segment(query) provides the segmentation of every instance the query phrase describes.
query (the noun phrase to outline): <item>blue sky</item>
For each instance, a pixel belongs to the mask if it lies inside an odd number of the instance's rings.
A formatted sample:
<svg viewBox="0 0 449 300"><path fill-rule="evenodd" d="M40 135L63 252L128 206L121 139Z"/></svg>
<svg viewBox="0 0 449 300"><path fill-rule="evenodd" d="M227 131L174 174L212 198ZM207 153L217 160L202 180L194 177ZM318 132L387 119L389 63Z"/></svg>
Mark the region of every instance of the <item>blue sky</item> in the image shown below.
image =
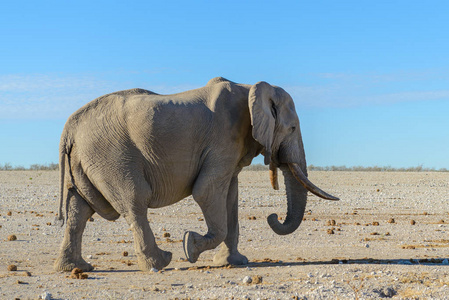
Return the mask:
<svg viewBox="0 0 449 300"><path fill-rule="evenodd" d="M3 1L0 6L0 164L9 163L14 166L57 162L59 137L67 117L82 105L103 94L124 89L139 87L162 93L172 93L203 86L211 77L222 76L237 82L252 83L263 80L282 87L294 97L300 119L308 163L321 166L347 165L407 167L420 165L431 168L449 168L449 22L447 18L449 2L445 1L275 1L174 1Z"/></svg>

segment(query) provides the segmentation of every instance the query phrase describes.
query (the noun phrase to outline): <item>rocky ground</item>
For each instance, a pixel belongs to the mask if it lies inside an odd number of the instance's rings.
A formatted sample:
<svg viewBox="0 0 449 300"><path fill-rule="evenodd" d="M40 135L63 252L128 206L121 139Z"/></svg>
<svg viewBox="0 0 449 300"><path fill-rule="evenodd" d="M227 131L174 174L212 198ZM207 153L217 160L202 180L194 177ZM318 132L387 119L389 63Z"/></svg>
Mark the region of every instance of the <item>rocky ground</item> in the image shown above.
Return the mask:
<svg viewBox="0 0 449 300"><path fill-rule="evenodd" d="M158 272L142 272L138 270L133 248L132 234L123 218L112 223L94 215L84 234L83 251L84 258L95 266L95 270L87 273L87 279L74 279L67 273L54 272L52 268L64 230L53 224L58 205L58 173L54 171L1 171L0 176L0 299L187 299L374 299L385 298L408 299L449 299L449 173L347 172L309 172L311 180L325 190L341 198L339 202L326 201L310 195L304 222L296 232L287 236L276 236L266 222L266 217L273 212L283 216L286 210L285 190L273 191L270 186L267 172L245 171L240 175L240 251L250 259L250 264L242 267L214 267L212 263L213 251L204 252L196 264L185 262L181 239L186 229L204 233L206 229L199 207L190 197L173 206L149 211L148 217L160 247L173 252L173 262L165 269Z"/></svg>

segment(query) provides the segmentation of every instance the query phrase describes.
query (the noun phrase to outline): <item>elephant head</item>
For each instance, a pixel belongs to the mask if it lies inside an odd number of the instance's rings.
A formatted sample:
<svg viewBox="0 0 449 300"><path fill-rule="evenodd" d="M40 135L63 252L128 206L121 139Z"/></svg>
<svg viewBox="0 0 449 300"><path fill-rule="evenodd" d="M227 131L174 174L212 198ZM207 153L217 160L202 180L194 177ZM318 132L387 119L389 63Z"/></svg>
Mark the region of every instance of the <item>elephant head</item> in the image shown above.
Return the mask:
<svg viewBox="0 0 449 300"><path fill-rule="evenodd" d="M265 82L258 82L250 88L248 99L250 112L253 138L263 146L264 161L266 165L270 165L270 177L273 188L278 189L277 178L277 168L282 170L285 182L287 198L287 215L283 224L279 222L277 214L271 214L267 219L268 223L275 233L282 235L290 234L296 230L302 222L307 200L307 190L320 197L329 200L340 200L335 197L326 193L309 181L307 177L307 168L299 121L292 98L286 91L279 87L272 86Z"/></svg>

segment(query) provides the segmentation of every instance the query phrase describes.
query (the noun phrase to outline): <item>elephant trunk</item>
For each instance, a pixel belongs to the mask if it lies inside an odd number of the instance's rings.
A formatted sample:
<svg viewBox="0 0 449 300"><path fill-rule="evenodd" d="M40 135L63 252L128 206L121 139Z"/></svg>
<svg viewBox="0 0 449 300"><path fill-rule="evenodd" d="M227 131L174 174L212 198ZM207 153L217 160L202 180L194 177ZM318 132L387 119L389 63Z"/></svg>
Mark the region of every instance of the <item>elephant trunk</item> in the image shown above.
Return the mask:
<svg viewBox="0 0 449 300"><path fill-rule="evenodd" d="M289 234L293 232L298 228L302 221L306 206L307 198L307 191L297 180L287 165L281 165L280 168L283 174L287 197L287 214L284 223L279 223L277 214L272 214L268 216L267 221L269 225L276 234L281 235L285 235Z"/></svg>
<svg viewBox="0 0 449 300"><path fill-rule="evenodd" d="M295 163L289 163L289 165L283 164L279 167L283 173L287 197L287 215L284 223L282 224L278 221L278 217L275 213L268 216L267 221L274 232L280 235L286 235L295 231L301 223L304 215L307 199L307 190L324 199L336 201L340 199L327 193L322 190L309 181L306 175L306 170L303 171L299 165ZM277 181L277 174L274 167L270 166L270 172L272 185L275 188Z"/></svg>

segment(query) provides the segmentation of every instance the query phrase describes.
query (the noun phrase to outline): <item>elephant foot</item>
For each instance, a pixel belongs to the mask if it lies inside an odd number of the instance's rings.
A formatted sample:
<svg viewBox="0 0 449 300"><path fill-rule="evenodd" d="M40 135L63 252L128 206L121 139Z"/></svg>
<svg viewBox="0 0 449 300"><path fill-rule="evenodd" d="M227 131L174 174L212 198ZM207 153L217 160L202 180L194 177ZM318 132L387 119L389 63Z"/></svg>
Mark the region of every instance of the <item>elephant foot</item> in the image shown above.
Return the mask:
<svg viewBox="0 0 449 300"><path fill-rule="evenodd" d="M234 253L230 253L230 251L226 249L227 250L221 250L214 256L213 261L215 265L229 265L227 264L236 265L245 265L249 262L246 256L243 255L236 251Z"/></svg>
<svg viewBox="0 0 449 300"><path fill-rule="evenodd" d="M186 257L189 262L194 263L198 260L198 258L201 253L196 245L197 241L203 238L202 236L195 232L189 231L185 232L183 240L183 246L184 252Z"/></svg>
<svg viewBox="0 0 449 300"><path fill-rule="evenodd" d="M75 261L71 261L63 257L58 257L54 264L54 270L57 271L62 271L69 272L73 270L74 268L78 268L82 270L84 272L88 272L93 270L94 268L91 264L87 263L84 259L80 259Z"/></svg>
<svg viewBox="0 0 449 300"><path fill-rule="evenodd" d="M158 255L147 258L147 257L138 255L138 262L139 268L143 271L149 271L153 269L161 270L165 267L171 262L172 258L172 253L168 251L164 251L159 249L158 254Z"/></svg>

